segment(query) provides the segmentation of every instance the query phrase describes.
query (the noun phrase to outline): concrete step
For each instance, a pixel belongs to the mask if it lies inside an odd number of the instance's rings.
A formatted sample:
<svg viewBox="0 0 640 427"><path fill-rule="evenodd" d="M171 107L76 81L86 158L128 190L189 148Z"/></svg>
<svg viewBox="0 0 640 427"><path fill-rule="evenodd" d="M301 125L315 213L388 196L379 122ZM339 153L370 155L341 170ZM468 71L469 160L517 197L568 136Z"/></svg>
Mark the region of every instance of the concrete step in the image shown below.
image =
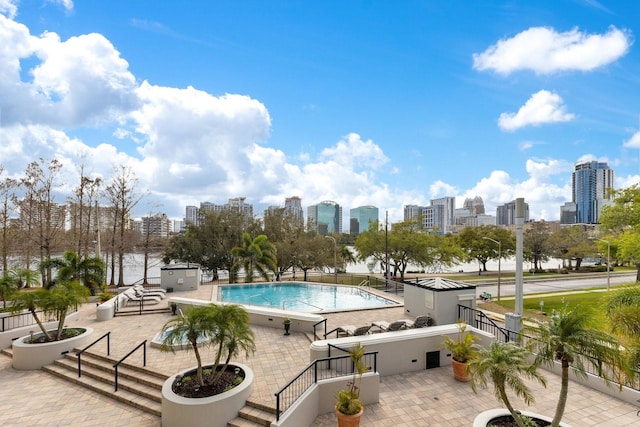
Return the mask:
<svg viewBox="0 0 640 427"><path fill-rule="evenodd" d="M8 357L12 358L13 356L13 352L11 347L10 347L0 350L0 354L2 354Z"/></svg>
<svg viewBox="0 0 640 427"><path fill-rule="evenodd" d="M153 398L149 398L146 393L133 392L120 386L117 392L114 391L114 385L104 381L83 373L82 377L78 378L77 371L71 371L64 366L55 364L42 367L43 371L47 372L57 377L78 385L135 408L159 417L161 416L161 392L156 392L157 396Z"/></svg>
<svg viewBox="0 0 640 427"><path fill-rule="evenodd" d="M275 422L275 409L264 405L249 401L247 401L245 406L240 409L238 416L229 422L228 423L228 427L256 427L260 426L265 427L269 427L274 420Z"/></svg>

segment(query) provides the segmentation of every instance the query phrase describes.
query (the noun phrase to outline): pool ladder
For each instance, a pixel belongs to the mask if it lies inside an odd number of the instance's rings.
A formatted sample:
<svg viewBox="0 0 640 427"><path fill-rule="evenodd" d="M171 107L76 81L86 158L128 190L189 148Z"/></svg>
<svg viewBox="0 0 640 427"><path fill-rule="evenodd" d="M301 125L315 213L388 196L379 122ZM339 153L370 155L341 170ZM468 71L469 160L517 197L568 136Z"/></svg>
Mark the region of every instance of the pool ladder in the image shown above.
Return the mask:
<svg viewBox="0 0 640 427"><path fill-rule="evenodd" d="M364 280L358 284L358 287L367 286L365 287L370 287L370 281L365 279L366 280Z"/></svg>

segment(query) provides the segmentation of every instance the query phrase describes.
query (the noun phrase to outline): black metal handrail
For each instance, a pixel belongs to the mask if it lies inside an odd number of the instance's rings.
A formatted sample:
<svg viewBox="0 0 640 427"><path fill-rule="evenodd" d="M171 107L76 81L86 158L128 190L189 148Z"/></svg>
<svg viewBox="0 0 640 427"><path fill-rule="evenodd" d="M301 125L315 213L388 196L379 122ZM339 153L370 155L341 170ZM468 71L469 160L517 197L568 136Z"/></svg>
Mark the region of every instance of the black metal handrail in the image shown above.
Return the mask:
<svg viewBox="0 0 640 427"><path fill-rule="evenodd" d="M1 327L0 332L4 332L26 326L29 326L37 324L32 314L29 310L21 313L9 315L1 318ZM40 311L36 311L36 315L43 316L42 322L46 322L55 320L55 315L52 313L47 313Z"/></svg>
<svg viewBox="0 0 640 427"><path fill-rule="evenodd" d="M324 331L324 332L322 336L326 335L327 329L327 319L324 319L320 321L314 324L313 323L314 340L319 340L320 338L317 333L316 330L317 326L321 325L322 323Z"/></svg>
<svg viewBox="0 0 640 427"><path fill-rule="evenodd" d="M118 367L121 363L138 349L143 346L143 366L146 366L146 345L147 341L146 339L139 344L117 362L113 365L115 378L114 382L115 384L115 391L118 392Z"/></svg>
<svg viewBox="0 0 640 427"><path fill-rule="evenodd" d="M78 377L81 377L81 357L82 353L83 353L95 344L97 343L106 337L107 339L107 355L110 355L110 331L109 331L102 336L91 343L85 347L81 350L77 352L78 366Z"/></svg>
<svg viewBox="0 0 640 427"><path fill-rule="evenodd" d="M312 362L301 372L275 393L276 401L276 421L279 421L281 415L294 404L300 396L314 384L321 380L353 375L354 366L350 356L344 356L330 357L317 359ZM366 365L371 366L371 372L377 372L377 356L378 352L370 352L364 354L363 361ZM336 369L332 370L328 369L320 369L320 364L326 362L329 366L332 362L336 362ZM372 360L371 365L366 362Z"/></svg>
<svg viewBox="0 0 640 427"><path fill-rule="evenodd" d="M472 326L485 332L491 333L493 335L501 342L507 342L512 341L514 337L514 333L500 326L492 319L487 316L483 311L462 305L458 305L458 319Z"/></svg>

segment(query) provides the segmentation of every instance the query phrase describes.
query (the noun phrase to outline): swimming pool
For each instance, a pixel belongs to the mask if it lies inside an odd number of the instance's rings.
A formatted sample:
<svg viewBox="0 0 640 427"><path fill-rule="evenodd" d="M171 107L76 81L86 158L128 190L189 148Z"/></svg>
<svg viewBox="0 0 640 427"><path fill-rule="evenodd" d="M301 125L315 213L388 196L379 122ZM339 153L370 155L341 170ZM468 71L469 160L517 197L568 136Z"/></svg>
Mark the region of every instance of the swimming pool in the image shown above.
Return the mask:
<svg viewBox="0 0 640 427"><path fill-rule="evenodd" d="M218 301L229 302L240 304L253 305L305 312L314 312L347 309L356 309L382 307L399 304L398 303L372 293L361 287L319 284L313 284L297 282L281 283L236 285L225 285L218 288Z"/></svg>

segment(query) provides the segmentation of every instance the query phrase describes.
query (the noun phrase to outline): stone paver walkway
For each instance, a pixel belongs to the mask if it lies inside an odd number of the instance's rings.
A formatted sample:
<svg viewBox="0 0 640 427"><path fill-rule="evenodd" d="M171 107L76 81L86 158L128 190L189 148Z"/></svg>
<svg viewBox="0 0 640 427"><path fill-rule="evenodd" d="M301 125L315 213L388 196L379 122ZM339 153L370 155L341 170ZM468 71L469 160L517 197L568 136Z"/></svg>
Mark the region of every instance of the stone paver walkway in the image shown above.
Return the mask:
<svg viewBox="0 0 640 427"><path fill-rule="evenodd" d="M129 407L40 371L16 371L11 366L11 359L0 355L0 426L160 426L160 419ZM367 405L361 426L391 426L398 427L421 426L470 426L475 415L479 412L499 406L490 390L473 393L468 385L454 381L449 366L435 369L381 378L379 404ZM284 337L282 330L263 327L253 327L257 349L256 355L237 360L248 365L255 371L254 391L251 399L274 406L274 392L309 364L309 339L299 332ZM636 415L638 408L614 398L572 382L564 420L574 426L640 426L640 419ZM111 330L111 356L120 358L144 339L151 340L171 316L167 314L119 317L107 322L97 322L95 304L85 304L81 309L79 318L67 326L88 326L94 328L95 338ZM328 331L343 324L363 325L379 320L392 321L404 317L402 307L326 314ZM154 348L147 348L147 366L170 375L195 364L193 353L185 351L166 353ZM553 414L560 378L548 373L549 386L546 392L535 385L537 402L529 409L535 412ZM312 427L336 426L335 413L318 416ZM187 296L209 300L214 290L211 286L205 286ZM142 363L142 352L132 355L131 363ZM96 351L106 352L106 345L97 344ZM205 350L205 360L212 360L211 350Z"/></svg>

